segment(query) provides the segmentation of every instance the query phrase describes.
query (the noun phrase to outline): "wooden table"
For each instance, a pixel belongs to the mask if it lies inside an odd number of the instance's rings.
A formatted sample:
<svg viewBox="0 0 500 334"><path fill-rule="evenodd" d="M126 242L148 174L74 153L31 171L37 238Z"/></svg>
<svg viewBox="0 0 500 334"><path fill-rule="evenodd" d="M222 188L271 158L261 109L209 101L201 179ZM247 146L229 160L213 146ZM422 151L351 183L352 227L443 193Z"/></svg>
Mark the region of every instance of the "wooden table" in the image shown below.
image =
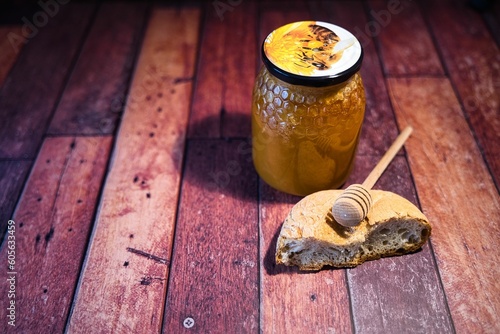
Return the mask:
<svg viewBox="0 0 500 334"><path fill-rule="evenodd" d="M0 332L12 333L314 333L500 333L500 98L499 5L480 13L461 1L310 1L262 2L221 0L198 3L146 4L139 2L59 2L45 9L39 5L11 9L10 20L0 25L0 189L2 245L0 255ZM275 244L284 217L300 198L275 191L258 178L251 162L250 110L253 81L260 63L259 50L263 38L273 29L288 22L306 19L328 20L351 30L363 43L365 54L362 70L367 96L366 116L354 171L345 186L363 180L397 135L408 124L415 128L412 136L375 187L400 194L421 208L433 226L431 239L418 253L369 262L352 269L328 269L306 274L274 263Z"/></svg>

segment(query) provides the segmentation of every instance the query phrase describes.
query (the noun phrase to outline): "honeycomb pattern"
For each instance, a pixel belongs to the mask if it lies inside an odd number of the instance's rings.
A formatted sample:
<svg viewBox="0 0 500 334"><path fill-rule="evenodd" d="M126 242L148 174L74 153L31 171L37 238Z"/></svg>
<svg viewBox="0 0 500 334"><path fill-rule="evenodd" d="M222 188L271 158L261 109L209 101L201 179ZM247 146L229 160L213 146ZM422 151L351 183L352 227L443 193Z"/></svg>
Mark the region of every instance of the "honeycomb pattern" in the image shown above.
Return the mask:
<svg viewBox="0 0 500 334"><path fill-rule="evenodd" d="M254 90L254 113L259 119L263 126L285 138L293 137L315 139L319 136L323 136L335 132L340 134L352 129L358 130L363 118L365 103L364 89L359 74L354 75L348 82L331 87L317 88L290 85L274 77L264 68L257 78Z"/></svg>
<svg viewBox="0 0 500 334"><path fill-rule="evenodd" d="M342 84L320 88L290 85L272 76L264 66L256 80L253 93L252 126L253 157L255 167L261 178L276 189L298 195L307 195L316 191L341 187L350 173L364 115L365 105L365 96L361 78L358 73Z"/></svg>

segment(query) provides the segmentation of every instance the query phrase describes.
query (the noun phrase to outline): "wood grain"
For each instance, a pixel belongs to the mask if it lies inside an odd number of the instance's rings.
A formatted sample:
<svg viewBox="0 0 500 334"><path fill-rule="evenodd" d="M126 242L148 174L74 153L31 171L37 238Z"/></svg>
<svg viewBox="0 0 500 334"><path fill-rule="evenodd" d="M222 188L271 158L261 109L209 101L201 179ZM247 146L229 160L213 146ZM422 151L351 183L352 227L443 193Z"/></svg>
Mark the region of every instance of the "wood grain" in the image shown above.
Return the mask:
<svg viewBox="0 0 500 334"><path fill-rule="evenodd" d="M257 176L252 166L250 151L244 149L249 145L240 140L190 140L188 147L174 245L174 251L165 314L164 333L189 333L189 331L219 333L256 333L259 327L258 228L258 185ZM183 321L188 318L192 318L195 325L191 328L186 328Z"/></svg>
<svg viewBox="0 0 500 334"><path fill-rule="evenodd" d="M301 198L284 194L273 189L261 182L260 218L260 246L261 268L260 272L261 284L261 332L269 333L351 333L353 329L351 323L349 299L345 274L345 270L324 270L317 272L300 273L296 267L277 266L275 260L276 242L283 222L291 209Z"/></svg>
<svg viewBox="0 0 500 334"><path fill-rule="evenodd" d="M193 93L193 98L191 112L189 119L188 138L219 137L221 132L221 121L222 97L224 89L224 74L225 62L224 58L225 44L225 25L224 20L219 17L212 5L207 2L205 5L205 13L202 28L203 32L200 42L200 49L197 61L196 82ZM234 13L225 12L223 17Z"/></svg>
<svg viewBox="0 0 500 334"><path fill-rule="evenodd" d="M189 138L250 137L250 123L251 97L255 75L255 60L258 56L255 37L257 4L251 0L233 4L227 3L221 7L217 7L214 2L206 3L203 33L198 61L195 89L193 95L193 102L188 135Z"/></svg>
<svg viewBox="0 0 500 334"><path fill-rule="evenodd" d="M498 333L500 309L498 255L500 229L499 101L498 3L482 14L471 9L464 0L400 1L410 9L394 15L382 28L380 13L396 2L379 0L193 1L160 4L149 14L150 5L124 1L69 4L60 7L60 12L28 39L17 56L5 52L5 39L0 40L0 232L11 217L16 223L17 315L17 327L2 332L135 333L258 333ZM257 179L252 165L250 144L242 139L250 134L251 87L260 62L260 45L270 31L289 22L312 19L332 22L353 31L364 47L362 74L367 96L367 110L354 170L345 184L361 183L404 126L413 125L415 131L374 188L396 192L421 207L433 226L430 242L414 254L368 262L349 270L328 269L306 274L274 263L277 236L284 218L300 198L280 193ZM40 4L17 1L7 3L3 18L18 25L41 9ZM6 320L7 284L0 284L0 318ZM6 237L0 247L0 267L7 267ZM215 8L216 3L229 5L221 16ZM63 135L77 132L81 137Z"/></svg>
<svg viewBox="0 0 500 334"><path fill-rule="evenodd" d="M366 28L369 21L364 12L364 8L361 1L343 1L339 2L321 1L313 1L311 4L311 9L317 19L336 24L352 32L362 44L364 53L362 66L360 71L365 88L366 100L366 105L365 118L362 129L358 150L358 156L371 155L376 155L381 156L389 147L398 134L396 123L386 87L379 57L376 50L374 41L369 34L366 33Z"/></svg>
<svg viewBox="0 0 500 334"><path fill-rule="evenodd" d="M274 190L261 181L260 197L260 257L261 301L260 305L261 319L261 332L266 333L314 332L323 333L352 333L349 305L349 300L344 270L326 270L315 273L302 274L295 268L290 268L283 266L277 266L274 258L277 240L282 223L293 206L299 201L300 197L288 195ZM308 10L295 3L285 6L286 10L278 10L272 7L268 7L261 13L261 42L273 30L282 25L295 21L312 19Z"/></svg>
<svg viewBox="0 0 500 334"><path fill-rule="evenodd" d="M199 10L187 8L174 9L166 7L153 9L132 83L125 111L116 142L112 164L107 178L97 219L73 308L68 329L72 333L105 332L160 332L168 271L166 262L170 261L180 178L180 168L183 157L185 131L187 123L198 34ZM140 253L152 255L146 257ZM159 258L165 261L153 260Z"/></svg>
<svg viewBox="0 0 500 334"><path fill-rule="evenodd" d="M128 83L133 66L137 48L141 35L146 6L136 3L127 3L114 2L102 4L98 12L68 83L50 125L49 133L58 135L65 134L113 134L125 103Z"/></svg>
<svg viewBox="0 0 500 334"><path fill-rule="evenodd" d="M477 139L498 188L500 188L500 129L500 51L480 15L465 4L441 0L441 1L426 3L424 7L431 27L441 51L444 63L449 73L453 86L457 92L466 114L468 120Z"/></svg>
<svg viewBox="0 0 500 334"><path fill-rule="evenodd" d="M353 316L354 326L356 333L454 333L452 320L447 308L446 300L430 245L426 244L418 253L367 262L353 269L349 269L347 273ZM373 188L393 192L407 199L418 206L417 195L413 184L410 169L404 156L397 156ZM360 183L378 161L377 157L364 156L356 166L348 183ZM435 228L439 228L436 221L430 220L431 226ZM411 136L408 141L415 140Z"/></svg>
<svg viewBox="0 0 500 334"><path fill-rule="evenodd" d="M416 254L368 262L356 268L347 271L354 330L361 333L408 332L436 332L445 333L454 332L450 316L446 310L446 300L430 249L426 246L423 251ZM333 22L353 32L362 43L364 50L364 58L361 72L364 81L367 97L367 108L362 136L354 169L346 185L363 182L397 135L398 131L381 67L381 63L371 36L366 34L366 27L370 21L364 16L362 3L357 1L335 3L323 2L312 3L312 11L318 14L320 19ZM418 204L408 165L401 151L373 188L394 192ZM396 30L399 21L394 19L391 23Z"/></svg>
<svg viewBox="0 0 500 334"><path fill-rule="evenodd" d="M43 328L45 332L61 333L64 328L84 255L101 185L108 161L112 137L84 138L60 137L46 139L43 145L13 218L15 222L15 236L16 306L16 327L4 326L6 333L35 332ZM5 297L0 299L2 319L6 319L6 310L9 300ZM7 249L4 245L0 254L1 267L6 269ZM7 284L0 284L0 292L7 297Z"/></svg>
<svg viewBox="0 0 500 334"><path fill-rule="evenodd" d="M225 69L223 99L222 129L222 137L250 137L251 133L251 118L252 94L254 82L256 75L255 60L260 54L260 42L257 42L256 37L257 23L258 19L256 2L252 1L242 1L231 14L226 15L225 26L225 54L224 59L225 63L224 68Z"/></svg>
<svg viewBox="0 0 500 334"><path fill-rule="evenodd" d="M0 139L2 143L0 147L0 158L11 158L34 159L47 126L64 84L93 11L95 5L85 4L75 4L71 3L60 7L59 13L49 20L46 26L37 30L24 47L9 75L9 80L5 83L0 92L0 116L4 121L0 123Z"/></svg>
<svg viewBox="0 0 500 334"><path fill-rule="evenodd" d="M434 78L413 78L411 79L389 79L389 87L400 125L412 124L415 130L410 141L406 145L413 175L422 209L434 226L431 239L450 309L457 332L484 333L495 333L499 331L498 315L500 311L500 296L498 292L498 278L500 274L497 264L500 259L496 251L500 246L500 225L498 219L500 212L500 198L488 170L482 162L482 158L473 136L463 116L460 105L448 80Z"/></svg>
<svg viewBox="0 0 500 334"><path fill-rule="evenodd" d="M25 182L26 177L32 164L32 161L1 161L0 164L0 240L4 240L4 234L6 230L8 220L12 218L15 206L19 198Z"/></svg>
<svg viewBox="0 0 500 334"><path fill-rule="evenodd" d="M0 89L6 79L9 72L17 59L18 55L22 48L24 39L22 33L22 29L20 25L10 25L6 26L0 26Z"/></svg>
<svg viewBox="0 0 500 334"><path fill-rule="evenodd" d="M369 0L370 12L370 19L368 27L364 31L369 33L379 41L380 45L379 49L381 56L385 74L390 76L411 75L444 75L444 71L441 65L439 57L420 11L418 4L409 0L401 1Z"/></svg>

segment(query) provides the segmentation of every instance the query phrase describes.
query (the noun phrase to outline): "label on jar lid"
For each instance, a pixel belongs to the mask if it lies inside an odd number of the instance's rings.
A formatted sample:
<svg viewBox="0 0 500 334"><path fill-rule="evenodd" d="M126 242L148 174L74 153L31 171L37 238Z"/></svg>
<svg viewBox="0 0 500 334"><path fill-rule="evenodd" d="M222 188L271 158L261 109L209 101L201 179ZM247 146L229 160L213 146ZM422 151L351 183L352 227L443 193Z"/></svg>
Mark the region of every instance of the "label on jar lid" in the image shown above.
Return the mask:
<svg viewBox="0 0 500 334"><path fill-rule="evenodd" d="M354 35L345 29L330 23L315 21L302 21L285 25L271 32L264 41L262 49L264 63L271 73L284 81L295 84L314 86L324 86L339 83L346 80L360 69L363 53L361 45Z"/></svg>

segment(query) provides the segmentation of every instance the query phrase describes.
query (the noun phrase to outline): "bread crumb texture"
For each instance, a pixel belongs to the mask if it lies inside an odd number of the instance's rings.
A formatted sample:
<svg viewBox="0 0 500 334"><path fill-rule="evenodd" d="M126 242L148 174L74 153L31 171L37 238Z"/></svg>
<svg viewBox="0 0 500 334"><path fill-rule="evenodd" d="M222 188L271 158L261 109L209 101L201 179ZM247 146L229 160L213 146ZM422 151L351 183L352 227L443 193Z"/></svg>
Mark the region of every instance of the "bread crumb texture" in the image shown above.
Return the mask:
<svg viewBox="0 0 500 334"><path fill-rule="evenodd" d="M300 270L320 270L323 266L344 267L354 267L366 261L378 259L382 257L407 254L420 249L430 236L431 227L425 215L414 205L404 198L391 192L376 190L369 191L374 201L372 207L366 218L358 225L354 227L344 227L335 221L331 212L332 206L343 190L328 190L315 193L304 198L294 206L284 222L277 242L276 257L276 263L291 266L298 266Z"/></svg>

